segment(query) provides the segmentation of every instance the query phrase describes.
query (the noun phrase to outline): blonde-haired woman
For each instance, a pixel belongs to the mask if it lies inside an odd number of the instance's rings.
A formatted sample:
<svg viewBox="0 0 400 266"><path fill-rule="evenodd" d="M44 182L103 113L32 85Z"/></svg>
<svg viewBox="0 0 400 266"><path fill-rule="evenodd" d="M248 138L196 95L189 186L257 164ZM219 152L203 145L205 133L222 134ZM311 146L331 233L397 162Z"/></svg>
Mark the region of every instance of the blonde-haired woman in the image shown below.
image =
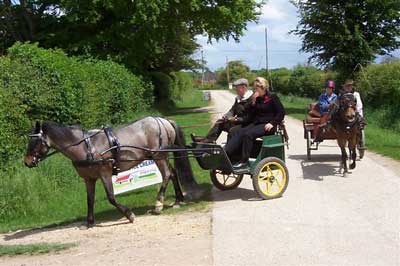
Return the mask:
<svg viewBox="0 0 400 266"><path fill-rule="evenodd" d="M226 152L231 159L237 155L242 154L239 162L233 165L236 168L242 168L248 165L248 160L256 138L267 135L273 135L276 131L276 127L283 121L285 114L285 110L277 95L270 92L267 80L261 77L257 77L253 83L254 87L253 103L246 121L247 126L239 130L228 142L225 147Z"/></svg>

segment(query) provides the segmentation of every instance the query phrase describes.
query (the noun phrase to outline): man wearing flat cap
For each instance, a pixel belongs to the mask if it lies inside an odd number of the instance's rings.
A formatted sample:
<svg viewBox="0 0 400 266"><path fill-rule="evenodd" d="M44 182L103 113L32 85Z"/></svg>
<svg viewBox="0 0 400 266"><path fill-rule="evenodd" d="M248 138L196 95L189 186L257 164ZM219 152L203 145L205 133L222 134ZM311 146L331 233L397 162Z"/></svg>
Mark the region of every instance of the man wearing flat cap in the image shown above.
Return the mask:
<svg viewBox="0 0 400 266"><path fill-rule="evenodd" d="M354 91L353 84L354 86L354 81L350 79L347 79L344 84L343 89L344 87L344 93L352 93L354 96L356 100L356 110L359 114L362 118L363 116L363 104L360 95L360 93L356 91Z"/></svg>
<svg viewBox="0 0 400 266"><path fill-rule="evenodd" d="M245 120L245 118L248 114L249 109L251 105L251 97L254 93L250 90L248 90L248 79L242 78L235 81L233 85L236 91L237 95L234 103L230 110L220 119L218 119L205 137L197 137L191 134L193 142L200 142L211 143L215 142L223 131L228 132L228 138L230 138L233 133L240 128Z"/></svg>

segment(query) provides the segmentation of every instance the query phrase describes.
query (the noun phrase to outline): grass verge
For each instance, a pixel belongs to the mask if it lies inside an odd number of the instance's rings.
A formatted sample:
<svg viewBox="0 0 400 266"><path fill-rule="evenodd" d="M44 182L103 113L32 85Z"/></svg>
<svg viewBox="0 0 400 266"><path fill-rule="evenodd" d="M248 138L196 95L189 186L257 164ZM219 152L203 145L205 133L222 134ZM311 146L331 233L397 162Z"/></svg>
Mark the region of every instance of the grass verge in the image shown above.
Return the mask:
<svg viewBox="0 0 400 266"><path fill-rule="evenodd" d="M86 192L84 182L77 174L70 161L62 155L56 155L41 163L39 167L31 169L24 167L22 161L15 162L15 167L13 171L0 173L0 232L13 231L19 229L45 227L66 224L76 221L86 222ZM189 132L193 132L199 135L204 135L210 127L204 126L189 128L193 125L210 123L210 115L205 112L191 113L178 111L205 106L209 103L202 101L202 93L196 90L191 94L185 95L181 101L177 102L176 108L162 112L162 115L174 120L183 127L188 141ZM149 186L124 195L117 195L117 201L129 207L138 215L142 215L154 207L158 186ZM123 216L108 202L101 182L97 182L95 208L95 217L97 221L118 219ZM193 169L196 179L201 186L210 192L209 172L201 169L195 161L191 160ZM183 210L193 207L200 208L206 206L209 199L209 193L202 198L185 206ZM172 184L169 184L166 196L166 204L173 200L174 196ZM136 116L154 115L161 114L156 110L152 112ZM176 212L168 209L165 213Z"/></svg>
<svg viewBox="0 0 400 266"><path fill-rule="evenodd" d="M366 145L369 151L373 151L386 156L390 157L394 159L400 160L400 143L399 132L393 129L389 129L385 128L380 124L381 122L378 115L381 110L364 110L365 118L368 124L365 130ZM293 96L279 95L280 98L286 110L288 115L301 120L305 118L306 112L306 108L308 104L317 100L313 99L305 98Z"/></svg>
<svg viewBox="0 0 400 266"><path fill-rule="evenodd" d="M44 253L57 252L59 251L68 249L72 247L76 246L76 244L70 243L71 244L49 243L43 243L39 244L35 244L17 245L0 245L0 257L3 256L29 255L44 254Z"/></svg>

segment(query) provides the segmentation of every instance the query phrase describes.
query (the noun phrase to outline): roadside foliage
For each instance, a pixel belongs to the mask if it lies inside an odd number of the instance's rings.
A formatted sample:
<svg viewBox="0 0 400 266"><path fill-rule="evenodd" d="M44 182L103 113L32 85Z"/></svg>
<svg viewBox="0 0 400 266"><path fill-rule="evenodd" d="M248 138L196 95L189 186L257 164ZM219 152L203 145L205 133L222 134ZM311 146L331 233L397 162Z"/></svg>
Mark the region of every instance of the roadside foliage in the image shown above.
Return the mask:
<svg viewBox="0 0 400 266"><path fill-rule="evenodd" d="M69 57L59 50L47 50L39 48L34 44L26 44L16 43L9 51L8 55L0 58L0 120L2 127L0 134L0 160L3 167L10 161L21 158L27 142L26 136L36 120L44 121L49 120L65 124L80 124L85 128L97 127L108 124L119 124L128 121L132 116L136 112L148 109L153 104L153 85L134 75L124 67L111 61L107 61Z"/></svg>

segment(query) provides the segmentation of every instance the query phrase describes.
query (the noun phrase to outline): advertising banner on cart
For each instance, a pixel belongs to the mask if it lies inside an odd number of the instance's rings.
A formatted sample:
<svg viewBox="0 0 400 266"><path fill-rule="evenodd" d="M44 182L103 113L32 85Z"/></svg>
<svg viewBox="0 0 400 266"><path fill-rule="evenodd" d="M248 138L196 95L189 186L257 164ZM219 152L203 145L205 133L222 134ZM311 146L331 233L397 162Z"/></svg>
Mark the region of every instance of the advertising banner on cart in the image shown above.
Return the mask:
<svg viewBox="0 0 400 266"><path fill-rule="evenodd" d="M120 173L116 176L112 176L113 187L114 189L114 194L116 195L120 194L140 188L160 183L162 182L162 176L157 166L153 160L147 160L134 167L126 171Z"/></svg>

